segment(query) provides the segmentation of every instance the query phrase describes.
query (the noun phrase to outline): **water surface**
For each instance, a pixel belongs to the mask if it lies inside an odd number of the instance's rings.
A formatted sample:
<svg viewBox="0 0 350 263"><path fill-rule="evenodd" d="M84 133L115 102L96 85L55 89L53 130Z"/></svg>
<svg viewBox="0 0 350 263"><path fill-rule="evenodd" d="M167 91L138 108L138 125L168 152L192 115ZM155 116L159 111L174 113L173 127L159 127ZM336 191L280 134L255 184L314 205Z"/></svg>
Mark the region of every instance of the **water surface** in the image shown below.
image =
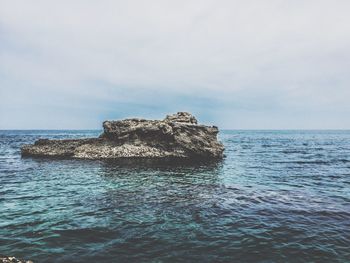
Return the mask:
<svg viewBox="0 0 350 263"><path fill-rule="evenodd" d="M99 136L100 131L0 131L0 254L13 255L41 262L141 262L149 261L166 262L350 262L350 131L223 131L220 136L226 148L226 157L222 162L202 164L171 164L167 162L116 162L20 158L20 145L33 142L39 138L78 138Z"/></svg>

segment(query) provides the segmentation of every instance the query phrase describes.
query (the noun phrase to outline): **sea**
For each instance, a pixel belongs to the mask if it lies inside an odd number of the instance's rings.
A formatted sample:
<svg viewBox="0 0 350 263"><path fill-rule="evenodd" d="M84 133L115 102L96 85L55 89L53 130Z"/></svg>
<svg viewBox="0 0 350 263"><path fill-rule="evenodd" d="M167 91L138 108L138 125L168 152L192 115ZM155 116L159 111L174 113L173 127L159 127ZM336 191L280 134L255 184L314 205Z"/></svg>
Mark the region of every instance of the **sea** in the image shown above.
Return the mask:
<svg viewBox="0 0 350 263"><path fill-rule="evenodd" d="M0 254L41 262L328 262L350 262L350 131L330 131L226 130L220 132L219 137L225 147L225 157L222 161L189 163L168 161L128 160L120 161L99 161L32 158L21 158L20 145L32 143L39 138L59 139L97 137L101 130L58 131L50 130L18 130L13 131L0 131Z"/></svg>

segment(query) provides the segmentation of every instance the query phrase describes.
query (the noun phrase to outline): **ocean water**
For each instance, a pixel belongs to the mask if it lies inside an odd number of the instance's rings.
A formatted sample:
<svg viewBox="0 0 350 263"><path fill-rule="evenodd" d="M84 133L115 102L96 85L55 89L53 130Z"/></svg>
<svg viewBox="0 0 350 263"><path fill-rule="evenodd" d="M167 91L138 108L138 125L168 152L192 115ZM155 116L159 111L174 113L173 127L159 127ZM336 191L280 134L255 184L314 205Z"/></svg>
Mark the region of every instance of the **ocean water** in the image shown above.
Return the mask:
<svg viewBox="0 0 350 263"><path fill-rule="evenodd" d="M11 255L39 262L292 262L350 262L350 131L224 131L219 135L226 148L224 161L201 164L137 161L133 162L117 162L20 158L20 146L40 138L80 138L97 136L101 131L0 131L0 254Z"/></svg>

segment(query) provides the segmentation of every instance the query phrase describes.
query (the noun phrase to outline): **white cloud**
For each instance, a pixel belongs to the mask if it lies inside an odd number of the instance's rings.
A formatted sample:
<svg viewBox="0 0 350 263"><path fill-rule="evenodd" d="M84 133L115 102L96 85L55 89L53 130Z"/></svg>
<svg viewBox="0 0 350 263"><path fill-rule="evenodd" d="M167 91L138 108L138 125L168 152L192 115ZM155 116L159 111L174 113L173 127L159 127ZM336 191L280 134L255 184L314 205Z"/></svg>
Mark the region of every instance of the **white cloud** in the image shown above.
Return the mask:
<svg viewBox="0 0 350 263"><path fill-rule="evenodd" d="M280 119L290 118L289 127L308 127L310 122L302 118L289 117L296 111L303 111L314 117L327 111L333 127L350 127L350 122L346 116L350 111L348 100L350 93L348 72L350 57L350 2L345 0L295 0L195 1L40 1L0 0L0 66L1 104L0 109L1 127L21 127L21 117L12 109L23 107L34 115L43 108L54 107L61 108L60 116L64 118L76 113L77 119L84 119L83 113L73 109L81 107L81 111L86 111L86 104L90 105L90 113L100 117L109 110L114 113L113 102L121 104L125 103L139 107L138 112L146 115L156 111L162 114L168 110L176 110L178 106L194 111L210 121L217 117L222 126L240 128L240 123L232 123L239 113L244 119L242 128L257 128L261 116L279 116L262 128L273 128L286 127ZM94 123L88 118L74 128L97 125L97 116ZM315 127L328 127L326 122L313 117ZM44 113L40 121L51 127L52 115L45 117ZM120 107L118 116L129 115L130 107ZM147 107L152 108L156 102L160 107L144 112ZM198 100L212 104L205 107ZM168 106L156 99L166 101ZM332 111L338 118L332 118Z"/></svg>

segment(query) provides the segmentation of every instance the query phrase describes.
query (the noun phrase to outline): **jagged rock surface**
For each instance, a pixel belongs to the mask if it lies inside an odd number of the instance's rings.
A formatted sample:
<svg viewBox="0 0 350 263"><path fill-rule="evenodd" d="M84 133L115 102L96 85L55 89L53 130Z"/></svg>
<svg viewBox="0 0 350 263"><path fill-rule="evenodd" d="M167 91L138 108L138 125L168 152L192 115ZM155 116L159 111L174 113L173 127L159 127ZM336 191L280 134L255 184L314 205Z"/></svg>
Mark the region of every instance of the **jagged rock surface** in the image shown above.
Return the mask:
<svg viewBox="0 0 350 263"><path fill-rule="evenodd" d="M12 257L4 256L0 255L0 263L33 263L32 261L28 260L24 260L18 259L14 257Z"/></svg>
<svg viewBox="0 0 350 263"><path fill-rule="evenodd" d="M105 121L103 124L104 131L99 138L84 139L58 140L39 139L32 145L24 145L21 149L23 156L31 156L66 157L88 159L96 159L133 157L156 158L170 157L183 158L221 158L223 155L224 146L217 140L218 128L214 126L199 125L195 117L183 111L173 115L169 115L163 120L127 119L119 121Z"/></svg>

